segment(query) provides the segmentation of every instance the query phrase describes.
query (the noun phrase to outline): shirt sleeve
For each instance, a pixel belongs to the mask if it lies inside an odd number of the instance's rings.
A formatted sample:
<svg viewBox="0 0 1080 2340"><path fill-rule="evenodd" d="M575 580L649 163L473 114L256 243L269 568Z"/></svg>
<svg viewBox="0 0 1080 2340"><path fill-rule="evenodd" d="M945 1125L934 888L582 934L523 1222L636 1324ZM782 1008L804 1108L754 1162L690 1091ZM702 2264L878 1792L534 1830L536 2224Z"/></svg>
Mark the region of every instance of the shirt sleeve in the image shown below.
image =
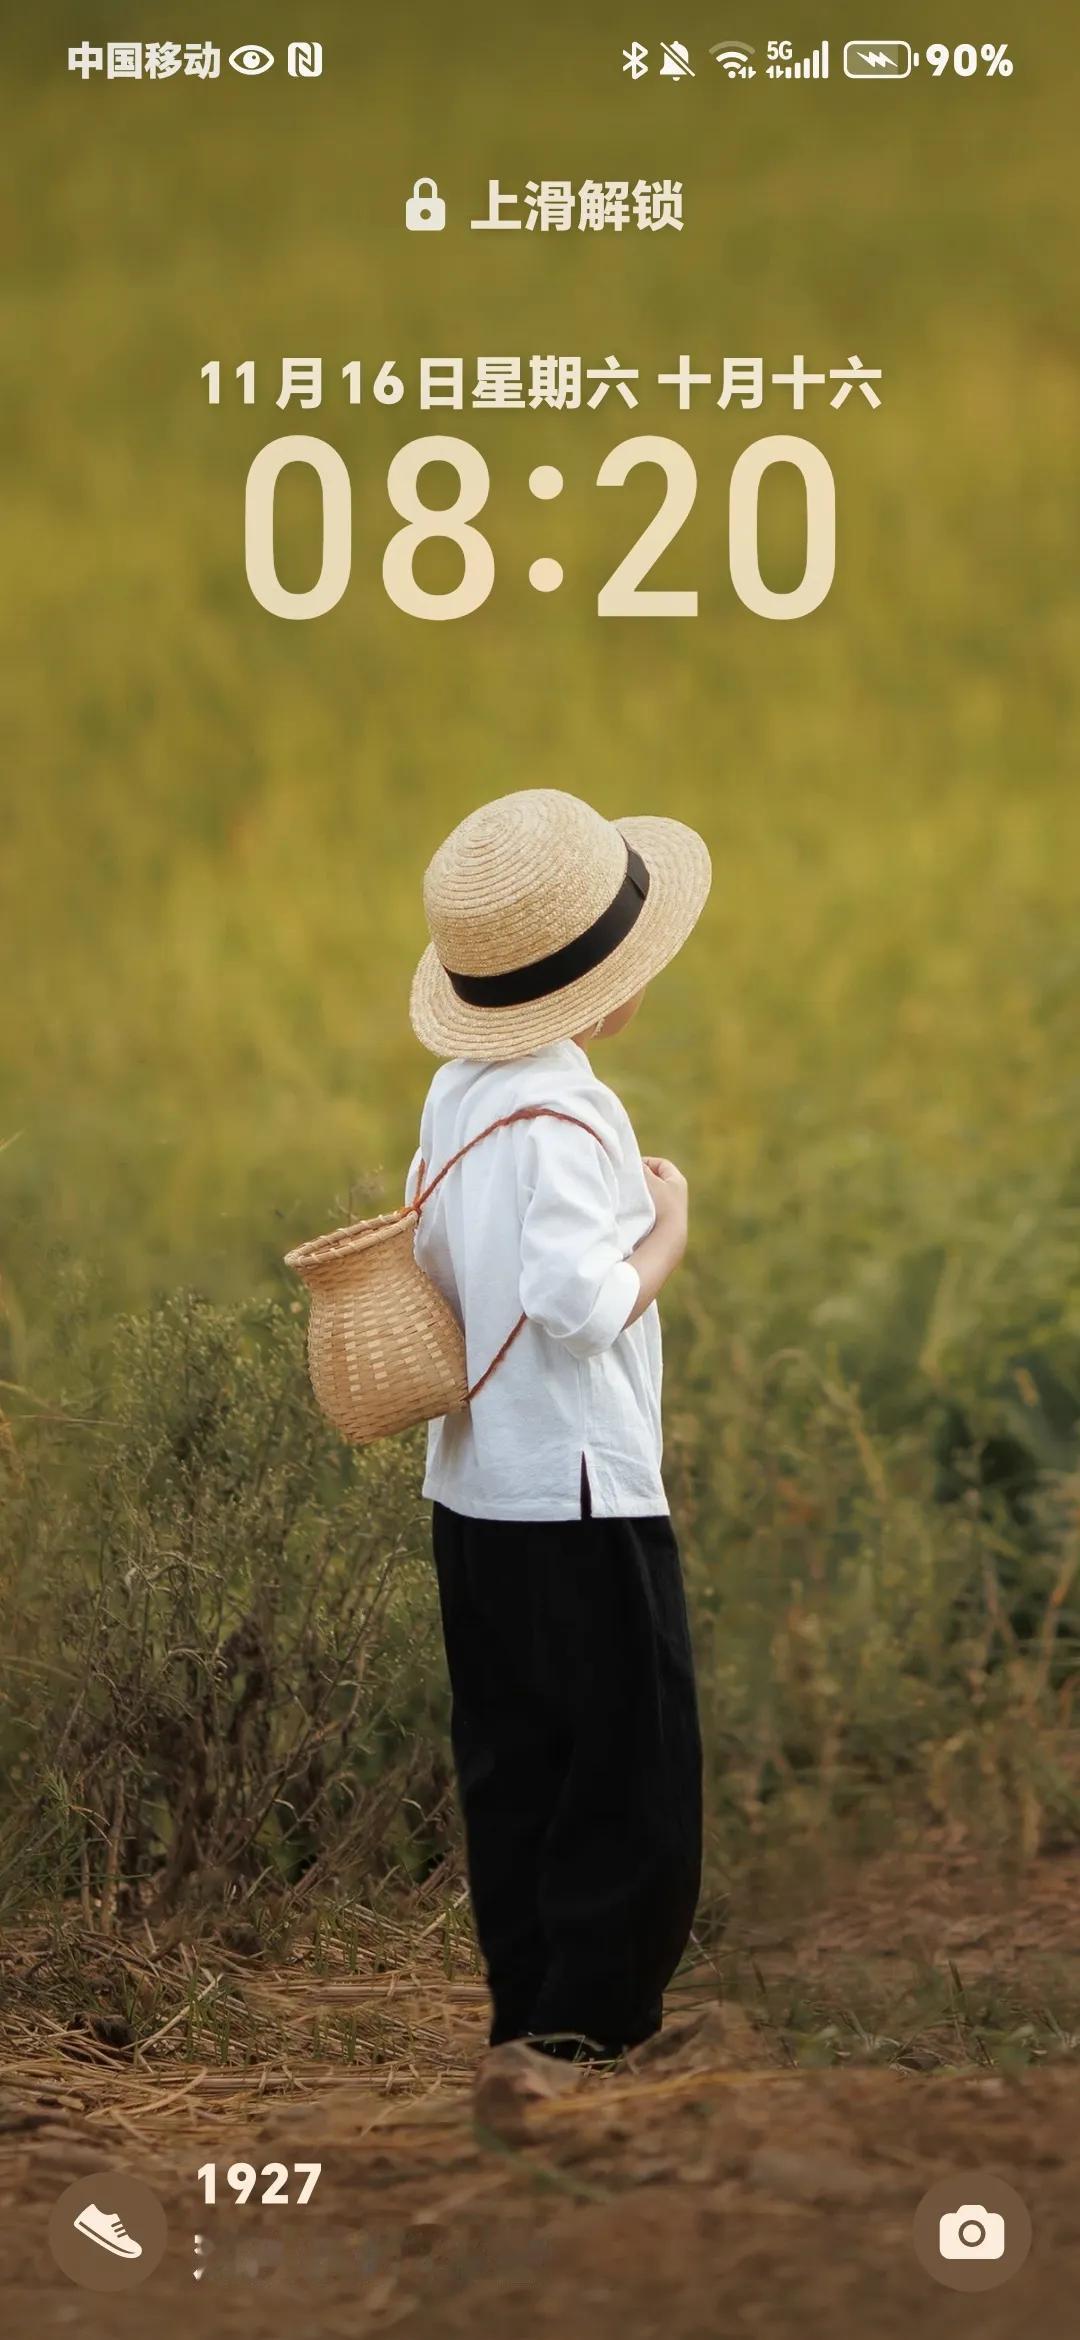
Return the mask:
<svg viewBox="0 0 1080 2340"><path fill-rule="evenodd" d="M404 1194L404 1200L406 1205L410 1203L418 1189L418 1181L420 1168L423 1160L422 1150L418 1147L415 1153L406 1178Z"/></svg>
<svg viewBox="0 0 1080 2340"><path fill-rule="evenodd" d="M617 1222L615 1173L602 1142L584 1129L544 1117L519 1133L522 1205L520 1303L524 1313L580 1360L607 1350L622 1331L641 1293L638 1273L624 1255Z"/></svg>

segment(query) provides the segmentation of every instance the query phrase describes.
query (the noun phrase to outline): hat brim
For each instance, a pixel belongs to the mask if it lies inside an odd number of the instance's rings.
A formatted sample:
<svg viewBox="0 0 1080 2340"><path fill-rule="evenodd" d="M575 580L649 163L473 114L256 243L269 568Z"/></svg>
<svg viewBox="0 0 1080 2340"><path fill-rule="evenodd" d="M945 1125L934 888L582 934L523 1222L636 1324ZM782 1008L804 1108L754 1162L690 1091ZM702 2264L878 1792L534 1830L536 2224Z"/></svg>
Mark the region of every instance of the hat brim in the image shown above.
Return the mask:
<svg viewBox="0 0 1080 2340"><path fill-rule="evenodd" d="M633 928L615 950L588 974L537 1000L503 1008L478 1007L460 1000L431 944L416 968L410 999L410 1019L418 1039L437 1056L493 1061L515 1059L582 1031L632 998L675 957L700 917L711 886L711 861L705 842L691 827L662 816L634 816L613 823L643 858L651 875L648 894Z"/></svg>

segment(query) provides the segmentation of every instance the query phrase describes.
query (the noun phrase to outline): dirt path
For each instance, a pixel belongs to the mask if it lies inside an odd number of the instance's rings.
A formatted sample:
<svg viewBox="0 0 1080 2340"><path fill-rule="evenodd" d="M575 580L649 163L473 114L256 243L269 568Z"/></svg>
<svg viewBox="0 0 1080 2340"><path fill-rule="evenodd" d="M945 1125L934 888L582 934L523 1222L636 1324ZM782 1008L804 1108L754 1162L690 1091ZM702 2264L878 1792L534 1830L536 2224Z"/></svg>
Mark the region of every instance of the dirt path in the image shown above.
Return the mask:
<svg viewBox="0 0 1080 2340"><path fill-rule="evenodd" d="M74 1941L66 1968L47 1967L48 1934L7 1955L22 1979L22 2015L0 2028L0 2296L15 2340L76 2331L82 2340L346 2340L453 2340L481 2329L506 2340L975 2340L1054 2340L1075 2329L1080 2278L1080 1861L1040 1864L1021 1897L952 1862L860 1885L802 1928L734 1929L726 1978L702 1964L674 1996L673 2023L635 2074L599 2077L535 2111L514 2140L476 2127L469 2078L484 2036L485 1997L473 1967L456 1965L438 1928L375 1937L336 1963L303 1951L277 1970L234 1962L229 1985L248 2031L187 2038L172 2015L150 2057L97 2046L76 2010L110 2005L105 1988L142 1987L135 1946ZM71 2181L99 2171L127 2172L155 2188L169 2219L167 2250L145 2283L105 2296L76 2287L58 2269L47 2245L50 2211ZM962 2201L980 2171L1012 2184L1035 2222L1031 2258L1009 2284L974 2301L939 2287L912 2250L913 2211L934 2181L956 2178ZM303 2207L237 2206L224 2177L234 2162L323 2164L312 2199ZM198 1996L211 1953L183 1950L184 2004ZM225 2206L207 2209L197 2173L212 2161ZM819 2050L840 2069L793 2069ZM679 2039L679 2022L698 2015L703 2028Z"/></svg>
<svg viewBox="0 0 1080 2340"><path fill-rule="evenodd" d="M719 2334L753 2334L756 2340L912 2340L975 2332L984 2340L1071 2330L1080 2274L1080 2072L1070 2067L1020 2079L939 2079L888 2071L801 2073L750 2061L759 2050L742 2017L718 2010L696 2050L665 2056L633 2079L597 2079L531 2114L525 2141L511 2145L474 2130L468 2093L457 2085L400 2103L340 2077L294 2074L291 2089L231 2130L227 2110L187 2093L178 2108L184 2133L164 2152L125 2146L122 2106L111 2122L81 2123L65 2105L40 2102L20 2133L9 2124L0 2161L0 2276L10 2329L19 2336L75 2330L87 2340L169 2340L194 2328L219 2340L398 2334L400 2340L443 2340L488 2328L498 2340L716 2340ZM156 2187L170 2220L167 2254L143 2286L104 2297L73 2287L53 2264L46 2239L50 2208L74 2175L91 2167L124 2168ZM910 2238L914 2207L933 2180L988 2169L1014 2186L1030 2207L1036 2235L1029 2263L1007 2286L974 2302L939 2288L916 2262ZM205 2159L323 2163L312 2201L289 2209L201 2207L195 2171Z"/></svg>

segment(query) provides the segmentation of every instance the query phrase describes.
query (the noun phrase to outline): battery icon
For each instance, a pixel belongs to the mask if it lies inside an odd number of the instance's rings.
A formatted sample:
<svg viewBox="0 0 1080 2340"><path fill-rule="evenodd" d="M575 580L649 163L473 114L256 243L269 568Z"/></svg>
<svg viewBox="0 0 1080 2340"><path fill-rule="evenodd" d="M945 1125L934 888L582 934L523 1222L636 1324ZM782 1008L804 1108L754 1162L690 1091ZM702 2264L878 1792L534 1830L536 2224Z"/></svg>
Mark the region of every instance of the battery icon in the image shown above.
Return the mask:
<svg viewBox="0 0 1080 2340"><path fill-rule="evenodd" d="M851 78L894 79L908 77L912 69L912 47L905 41L856 41L846 41L844 49L844 73Z"/></svg>

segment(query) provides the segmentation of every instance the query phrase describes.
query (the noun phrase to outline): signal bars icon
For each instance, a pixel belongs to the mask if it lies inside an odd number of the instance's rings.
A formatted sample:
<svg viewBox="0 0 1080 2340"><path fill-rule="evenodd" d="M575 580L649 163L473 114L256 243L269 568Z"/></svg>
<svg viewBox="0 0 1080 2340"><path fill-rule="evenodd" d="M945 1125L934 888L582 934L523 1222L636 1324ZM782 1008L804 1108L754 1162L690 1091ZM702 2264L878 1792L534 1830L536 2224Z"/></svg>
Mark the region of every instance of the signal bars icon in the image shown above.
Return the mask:
<svg viewBox="0 0 1080 2340"><path fill-rule="evenodd" d="M755 77L755 69L750 60L755 53L753 45L740 41L727 41L714 44L709 53L730 79L749 79Z"/></svg>
<svg viewBox="0 0 1080 2340"><path fill-rule="evenodd" d="M767 68L768 78L823 79L829 77L829 43L826 39L806 57L797 61L770 64Z"/></svg>

